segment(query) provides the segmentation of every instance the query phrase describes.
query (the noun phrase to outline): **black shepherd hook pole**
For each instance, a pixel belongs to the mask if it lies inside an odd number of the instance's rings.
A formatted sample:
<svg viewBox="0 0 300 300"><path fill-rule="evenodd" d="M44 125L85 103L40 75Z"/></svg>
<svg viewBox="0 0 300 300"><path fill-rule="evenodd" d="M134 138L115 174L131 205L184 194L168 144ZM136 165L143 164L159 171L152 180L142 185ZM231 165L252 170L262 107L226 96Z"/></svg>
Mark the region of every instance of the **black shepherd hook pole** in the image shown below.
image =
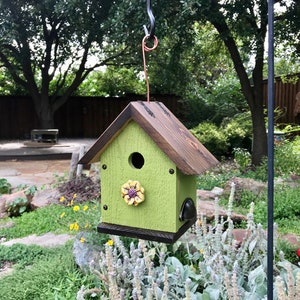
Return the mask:
<svg viewBox="0 0 300 300"><path fill-rule="evenodd" d="M273 228L274 224L274 158L274 0L269 0L268 3L268 227L267 225L268 231L267 235L268 235L267 278L267 300L273 300L273 268L274 256L274 232Z"/></svg>
<svg viewBox="0 0 300 300"><path fill-rule="evenodd" d="M149 32L146 25L142 26L144 27L145 35L149 35L151 39L152 38L153 38L155 34L155 18L152 11L152 5L151 0L147 0L147 13L149 17L150 23L150 28Z"/></svg>

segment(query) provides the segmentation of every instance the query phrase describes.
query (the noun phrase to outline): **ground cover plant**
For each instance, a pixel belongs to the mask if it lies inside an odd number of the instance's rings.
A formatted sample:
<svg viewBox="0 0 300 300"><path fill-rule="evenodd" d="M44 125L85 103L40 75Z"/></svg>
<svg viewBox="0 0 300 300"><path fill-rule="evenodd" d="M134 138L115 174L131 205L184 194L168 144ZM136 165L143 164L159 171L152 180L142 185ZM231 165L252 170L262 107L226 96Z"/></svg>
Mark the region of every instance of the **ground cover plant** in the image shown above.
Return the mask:
<svg viewBox="0 0 300 300"><path fill-rule="evenodd" d="M283 233L291 232L300 235L299 217L300 215L300 200L299 196L300 190L300 138L296 137L290 141L287 140L276 146L274 150L275 159L274 162L275 185L274 194L274 218L279 227L279 231ZM210 190L216 186L224 188L229 179L234 176L239 177L244 177L249 178L263 182L267 182L267 159L258 167L253 170L250 166L251 160L248 151L244 149L238 148L233 152L235 153L234 160L228 160L224 163L222 163L214 169L203 174L198 179L198 188ZM243 191L239 197L239 201L234 201L233 205L236 211L244 213L249 209L251 203L255 202L255 219L256 223L267 224L267 190L257 195L249 191ZM220 203L226 204L227 200L225 197Z"/></svg>
<svg viewBox="0 0 300 300"><path fill-rule="evenodd" d="M76 266L72 251L73 247L72 242L52 250L33 246L16 245L9 251L4 246L0 247L0 266L7 262L15 263L15 272L0 279L1 293L8 295L6 299L42 299L69 299L221 299L266 299L266 270L267 244L265 228L266 220L266 199L263 193L258 197L246 191L237 203L234 186L231 187L230 197L215 200L215 219L209 224L201 214L194 227L173 245L136 240L98 234L95 229L100 220L99 200L84 201L73 189L73 184L64 184L65 194L55 204L30 212L25 212L20 216L0 221L0 236L8 240L17 237L22 237L32 234L41 234L51 231L57 233L69 233L86 247L98 245L100 259L89 262L89 272L84 272ZM276 152L285 157L276 167L277 180L275 201L276 233L293 232L298 234L299 190L298 180L290 177L289 170L293 170L293 175L297 175L297 161L292 159L292 164L285 162L291 155L295 156L297 145L296 140L290 143L284 143L276 148ZM298 252L287 243L275 238L274 285L274 299L298 299L300 295L300 273ZM223 187L232 176L254 176L255 172L248 168L246 155L240 149L234 160L219 165L216 169L199 176L198 187L210 189L216 186ZM236 227L231 218L232 210L242 210L248 217L243 226L246 230L244 240L237 242L234 234ZM219 204L227 207L228 218L220 218L219 213ZM262 165L258 173L267 172ZM11 221L12 227L1 226ZM287 168L281 166L284 162L291 166Z"/></svg>
<svg viewBox="0 0 300 300"><path fill-rule="evenodd" d="M21 252L27 259L25 263L25 258L17 255L12 258L10 253L5 259L11 259L19 264L19 268L10 275L0 278L1 298L7 300L29 300L27 299L38 300L43 299L48 300L59 299L74 300L77 292L83 282L89 286L93 283L93 279L88 276L81 273L74 263L72 255L72 244L70 243L65 246L52 249L38 249L38 247L26 246L15 246L14 249L20 248ZM37 256L30 255L31 249ZM0 253L3 255L3 249L0 249Z"/></svg>
<svg viewBox="0 0 300 300"><path fill-rule="evenodd" d="M82 300L89 294L99 295L101 299L249 299L265 299L267 294L266 283L267 278L266 274L267 246L266 233L260 224L255 224L253 212L254 204L252 203L248 216L246 236L239 246L234 237L234 225L230 217L234 195L234 185L231 191L228 207L228 218L225 220L218 215L218 200L215 204L216 206L214 226L207 224L204 217L197 221L193 232L189 232L184 240L177 242L172 248L168 248L164 245L140 240L137 245L133 243L127 249L118 237L113 237L106 245L105 250L101 252L100 260L91 264L91 270L99 279L100 285L90 290L83 286L77 294L77 299ZM282 252L277 251L277 259L275 263L275 274L276 280L275 299L283 299L281 295L285 295L292 299L297 299L300 295L300 269L286 260Z"/></svg>

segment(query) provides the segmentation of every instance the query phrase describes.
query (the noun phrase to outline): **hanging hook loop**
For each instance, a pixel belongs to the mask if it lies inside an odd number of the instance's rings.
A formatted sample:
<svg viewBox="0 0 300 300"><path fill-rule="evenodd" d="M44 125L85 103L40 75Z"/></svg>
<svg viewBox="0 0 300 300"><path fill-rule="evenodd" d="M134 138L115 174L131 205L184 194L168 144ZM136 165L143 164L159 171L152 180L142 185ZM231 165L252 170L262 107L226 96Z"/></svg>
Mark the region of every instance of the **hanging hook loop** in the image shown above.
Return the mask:
<svg viewBox="0 0 300 300"><path fill-rule="evenodd" d="M150 38L153 39L155 34L155 18L152 11L152 5L151 0L147 0L147 13L149 17L150 23L150 28L149 32L148 29L146 25L143 26L144 28L145 35L149 35Z"/></svg>

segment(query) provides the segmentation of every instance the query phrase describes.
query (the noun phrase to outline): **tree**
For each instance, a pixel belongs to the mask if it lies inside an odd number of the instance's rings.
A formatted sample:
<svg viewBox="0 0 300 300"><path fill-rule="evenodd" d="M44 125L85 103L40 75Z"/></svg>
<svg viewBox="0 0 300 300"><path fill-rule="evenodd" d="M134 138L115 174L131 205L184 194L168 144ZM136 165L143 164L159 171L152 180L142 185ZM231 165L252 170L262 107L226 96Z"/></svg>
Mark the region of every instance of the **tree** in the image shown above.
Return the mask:
<svg viewBox="0 0 300 300"><path fill-rule="evenodd" d="M109 20L111 6L117 1L95 0L72 0L68 1L60 0L1 0L0 5L0 60L2 64L9 72L15 83L23 87L33 99L36 113L41 127L46 128L54 128L54 114L68 99L90 72L99 66L116 63L116 59L124 54L127 49L124 45L112 48L106 42L107 33L111 30ZM51 86L54 90L50 94L50 85L55 77L55 87Z"/></svg>
<svg viewBox="0 0 300 300"><path fill-rule="evenodd" d="M76 95L85 96L105 96L118 97L133 93L139 95L146 93L145 88L145 83L138 79L137 71L132 68L126 67L117 67L111 66L102 71L91 72L87 78L83 82L76 91Z"/></svg>
<svg viewBox="0 0 300 300"><path fill-rule="evenodd" d="M186 84L187 73L183 66L189 66L185 57L185 63L182 62L183 52L194 46L194 27L196 23L207 27L207 22L211 24L218 34L219 39L223 42L229 54L241 86L241 89L250 109L253 129L252 164L259 165L267 152L267 138L264 111L263 86L263 72L266 59L266 53L265 44L267 35L268 17L268 0L186 0L182 1L166 0L153 1L153 9L157 24L157 35L161 41L168 45L162 53L165 57L165 62L160 56L160 64L153 68L152 78L157 76L159 81L172 84L163 85L163 88L176 91L175 81ZM276 45L287 45L299 62L299 39L300 25L299 21L300 5L299 0L273 0L276 4L275 24L276 32ZM124 1L120 10L126 16L125 20L131 20L140 25L141 13L136 7L141 7L141 1ZM204 63L197 57L190 56L190 65L198 66ZM122 32L128 32L129 26L127 22L125 28ZM165 66L159 69L159 65ZM146 14L143 19L146 20Z"/></svg>
<svg viewBox="0 0 300 300"><path fill-rule="evenodd" d="M263 69L265 61L265 44L267 32L268 20L267 16L268 8L268 4L267 0L241 0L237 1L205 0L199 1L191 0L183 1L183 12L190 23L196 21L200 23L209 22L214 26L225 45L231 57L236 72L239 79L244 96L250 109L253 129L252 161L253 165L258 165L267 154L267 139L264 114L263 83ZM277 0L277 13L275 19L277 24L282 29L289 33L289 38L294 40L294 43L289 43L289 46L297 47L297 34L299 37L299 1L295 0L287 1L283 1ZM252 57L254 61L253 65L247 63L246 56ZM278 40L282 42L280 32L277 32ZM289 17L288 22L284 22L287 16ZM290 31L291 27L295 31Z"/></svg>

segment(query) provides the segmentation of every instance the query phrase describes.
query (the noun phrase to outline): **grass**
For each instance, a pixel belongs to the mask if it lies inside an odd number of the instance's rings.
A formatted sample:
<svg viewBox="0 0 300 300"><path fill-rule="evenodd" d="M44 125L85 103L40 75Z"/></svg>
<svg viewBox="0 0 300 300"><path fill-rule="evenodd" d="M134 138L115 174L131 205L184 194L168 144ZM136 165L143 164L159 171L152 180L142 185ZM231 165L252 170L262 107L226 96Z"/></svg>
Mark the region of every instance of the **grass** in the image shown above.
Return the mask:
<svg viewBox="0 0 300 300"><path fill-rule="evenodd" d="M90 201L85 204L90 208L86 211L83 211L83 205L79 205L79 211L74 211L72 207L65 207L61 205L54 204L29 212L24 213L19 217L2 219L0 223L4 224L11 220L13 225L12 227L0 229L0 236L4 236L7 240L24 237L32 234L41 235L50 232L58 234L65 233L77 233L74 231L70 232L69 225L76 221L84 227L89 220L89 226L94 227L99 223L100 217L99 201Z"/></svg>
<svg viewBox="0 0 300 300"><path fill-rule="evenodd" d="M0 290L4 300L38 300L43 299L72 300L76 299L77 292L83 284L86 286L95 286L95 276L83 274L75 264L72 252L73 242L68 242L64 247L46 248L34 245L29 245L15 244L9 247L0 245L0 269L6 261L14 263L14 269L13 273L0 279ZM75 205L72 207L65 207L61 205L55 204L26 213L16 218L8 218L1 220L0 225L9 222L13 223L12 227L0 229L0 236L4 237L8 240L21 237L27 236L32 234L41 235L51 231L57 234L63 233L76 234L76 230L70 231L70 224L78 223L80 231L89 220L89 227L94 233L100 218L99 209L99 203L96 201L91 201L84 204ZM104 244L107 240L107 236L103 236L100 240L98 235L99 242ZM73 211L75 206L80 208L77 210ZM84 205L86 210L83 210Z"/></svg>
<svg viewBox="0 0 300 300"><path fill-rule="evenodd" d="M65 246L51 249L42 249L38 250L44 255L39 255L35 258L30 255L29 251L34 249L36 253L39 247L23 246L21 252L26 254L29 259L26 262L27 267L17 268L12 274L0 279L0 290L2 299L9 300L38 300L42 299L47 300L61 299L68 300L72 300L76 299L76 294L82 284L89 286L94 286L94 280L92 276L85 275L79 271L74 262L72 255L72 244L68 242ZM15 257L15 260L24 262L24 258L19 257ZM2 252L0 248L0 253Z"/></svg>

